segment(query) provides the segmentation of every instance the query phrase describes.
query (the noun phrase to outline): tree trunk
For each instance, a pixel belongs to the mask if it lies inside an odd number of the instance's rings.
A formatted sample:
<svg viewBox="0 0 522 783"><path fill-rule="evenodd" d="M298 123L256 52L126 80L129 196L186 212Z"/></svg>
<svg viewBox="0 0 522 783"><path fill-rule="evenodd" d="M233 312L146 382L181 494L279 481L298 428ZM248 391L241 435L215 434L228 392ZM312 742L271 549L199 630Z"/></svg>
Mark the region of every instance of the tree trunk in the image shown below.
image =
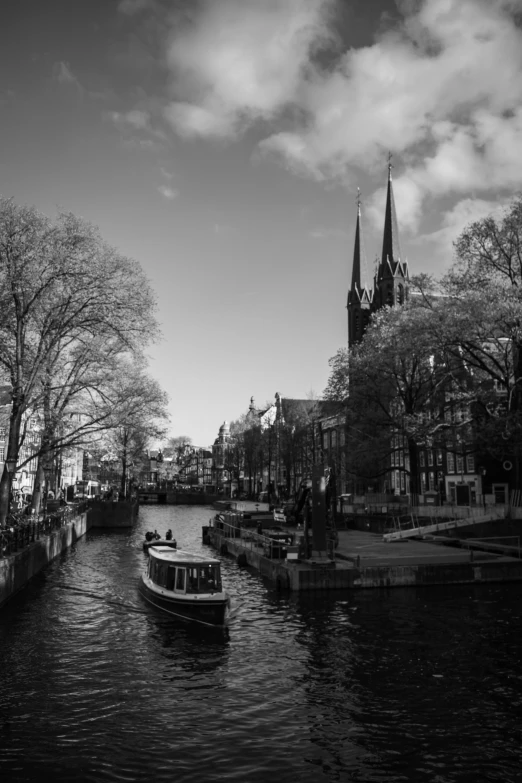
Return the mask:
<svg viewBox="0 0 522 783"><path fill-rule="evenodd" d="M6 521L9 510L12 481L15 474L9 474L7 470L6 464L8 460L12 460L16 463L18 458L19 446L19 438L21 426L22 412L21 406L13 401L10 417L9 435L7 451L4 464L4 468L0 482L0 526L4 526Z"/></svg>

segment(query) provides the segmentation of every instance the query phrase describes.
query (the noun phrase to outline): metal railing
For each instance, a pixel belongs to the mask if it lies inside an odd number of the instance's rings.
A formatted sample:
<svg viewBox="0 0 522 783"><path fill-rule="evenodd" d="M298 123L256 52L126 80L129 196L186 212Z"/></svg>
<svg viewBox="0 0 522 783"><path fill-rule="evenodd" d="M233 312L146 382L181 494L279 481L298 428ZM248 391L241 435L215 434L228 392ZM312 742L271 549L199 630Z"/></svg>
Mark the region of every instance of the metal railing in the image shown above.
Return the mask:
<svg viewBox="0 0 522 783"><path fill-rule="evenodd" d="M16 512L8 514L5 527L0 528L0 559L23 550L37 540L68 524L71 519L87 509L87 502L80 503L68 505L46 514L44 513L28 517Z"/></svg>
<svg viewBox="0 0 522 783"><path fill-rule="evenodd" d="M476 545L484 544L484 548L489 547L490 544L484 542L491 542L492 551L495 550L502 550L506 548L510 550L515 550L512 554L517 554L518 558L521 559L521 540L520 536L501 536L499 537L469 538L461 540L461 546L465 548L470 548ZM504 544L500 542L511 541L516 542L513 544ZM499 542L496 544L492 542Z"/></svg>
<svg viewBox="0 0 522 783"><path fill-rule="evenodd" d="M283 540L279 541L262 534L256 532L252 529L242 527L219 520L211 519L209 523L211 527L217 530L225 538L240 539L241 545L250 550L256 550L268 558L276 560L282 560L286 559L286 546L292 545ZM292 536L289 532L287 538L292 540Z"/></svg>

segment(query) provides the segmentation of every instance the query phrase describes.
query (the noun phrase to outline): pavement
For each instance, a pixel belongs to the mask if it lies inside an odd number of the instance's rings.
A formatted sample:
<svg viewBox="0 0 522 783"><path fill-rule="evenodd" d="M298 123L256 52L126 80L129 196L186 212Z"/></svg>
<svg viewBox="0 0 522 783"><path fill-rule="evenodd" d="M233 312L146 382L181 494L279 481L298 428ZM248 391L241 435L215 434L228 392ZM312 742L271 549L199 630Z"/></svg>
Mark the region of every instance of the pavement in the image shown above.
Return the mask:
<svg viewBox="0 0 522 783"><path fill-rule="evenodd" d="M336 552L336 558L356 563L359 557L359 568L376 567L380 566L389 567L408 565L412 566L430 564L437 565L455 563L479 562L499 559L499 555L485 552L470 552L469 550L421 540L403 540L391 542L385 542L381 535L369 532L354 530L339 531L339 542Z"/></svg>

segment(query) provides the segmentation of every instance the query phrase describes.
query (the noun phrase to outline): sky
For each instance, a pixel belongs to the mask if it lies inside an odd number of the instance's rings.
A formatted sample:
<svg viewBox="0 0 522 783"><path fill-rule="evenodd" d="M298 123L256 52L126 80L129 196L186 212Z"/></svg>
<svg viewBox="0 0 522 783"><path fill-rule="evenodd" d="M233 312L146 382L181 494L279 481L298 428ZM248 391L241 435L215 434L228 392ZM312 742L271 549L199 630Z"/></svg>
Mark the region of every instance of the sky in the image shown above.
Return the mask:
<svg viewBox="0 0 522 783"><path fill-rule="evenodd" d="M522 0L91 0L3 0L0 34L0 194L53 215L60 209L74 212L98 226L107 242L142 264L156 293L163 340L149 349L150 372L170 396L171 436L187 435L198 445L212 444L223 421L236 419L246 412L252 395L260 409L278 393L285 397L321 396L327 383L330 357L347 344L346 299L351 276L357 192L360 187L369 278L381 249L389 152L391 161L402 252L412 274L441 274L452 261L452 242L469 222L503 209L522 188Z"/></svg>

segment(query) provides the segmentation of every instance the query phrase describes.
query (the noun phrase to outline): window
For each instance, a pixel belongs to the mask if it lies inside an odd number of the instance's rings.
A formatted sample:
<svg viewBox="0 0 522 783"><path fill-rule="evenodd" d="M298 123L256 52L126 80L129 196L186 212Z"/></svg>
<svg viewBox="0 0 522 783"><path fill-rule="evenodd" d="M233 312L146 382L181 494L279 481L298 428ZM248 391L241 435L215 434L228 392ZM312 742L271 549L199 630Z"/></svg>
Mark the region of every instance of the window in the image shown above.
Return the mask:
<svg viewBox="0 0 522 783"><path fill-rule="evenodd" d="M461 454L457 454L456 459L456 463L457 473L458 473L462 474L464 470L464 462L463 457Z"/></svg>
<svg viewBox="0 0 522 783"><path fill-rule="evenodd" d="M4 427L0 427L0 439L5 440L6 434L6 430Z"/></svg>
<svg viewBox="0 0 522 783"><path fill-rule="evenodd" d="M432 470L429 473L429 487L430 491L434 491L435 489L435 474Z"/></svg>
<svg viewBox="0 0 522 783"><path fill-rule="evenodd" d="M426 476L424 472L420 474L421 488L421 493L425 493L426 491Z"/></svg>
<svg viewBox="0 0 522 783"><path fill-rule="evenodd" d="M166 586L168 590L174 590L175 580L175 574L176 570L175 566L168 565L168 569L167 574L167 579Z"/></svg>
<svg viewBox="0 0 522 783"><path fill-rule="evenodd" d="M452 452L448 452L447 455L447 469L448 473L454 473L455 471L455 460L454 455Z"/></svg>
<svg viewBox="0 0 522 783"><path fill-rule="evenodd" d="M420 467L424 467L425 465L425 455L424 451L421 451L419 455L419 461Z"/></svg>
<svg viewBox="0 0 522 783"><path fill-rule="evenodd" d="M433 457L433 451L430 449L428 452L428 464L429 466L433 466L434 462Z"/></svg>
<svg viewBox="0 0 522 783"><path fill-rule="evenodd" d="M443 450L439 449L437 451L437 466L442 466L443 462L443 456L442 451Z"/></svg>
<svg viewBox="0 0 522 783"><path fill-rule="evenodd" d="M4 447L0 447L0 461L4 461L5 457L5 451Z"/></svg>
<svg viewBox="0 0 522 783"><path fill-rule="evenodd" d="M345 431L343 430L341 430L340 435L340 445L342 448L345 444Z"/></svg>
<svg viewBox="0 0 522 783"><path fill-rule="evenodd" d="M326 450L328 449L328 432L324 432L326 433L323 433L323 449Z"/></svg>
<svg viewBox="0 0 522 783"><path fill-rule="evenodd" d="M475 471L475 460L474 455L468 454L466 457L466 467L467 473L474 473Z"/></svg>
<svg viewBox="0 0 522 783"><path fill-rule="evenodd" d="M185 568L177 568L176 583L176 590L183 591L185 590Z"/></svg>
<svg viewBox="0 0 522 783"><path fill-rule="evenodd" d="M186 593L194 593L198 592L198 569L195 567L191 567L186 569L187 575Z"/></svg>
<svg viewBox="0 0 522 783"><path fill-rule="evenodd" d="M337 432L338 431L334 430L331 433L331 445L332 449L335 449L337 446Z"/></svg>

